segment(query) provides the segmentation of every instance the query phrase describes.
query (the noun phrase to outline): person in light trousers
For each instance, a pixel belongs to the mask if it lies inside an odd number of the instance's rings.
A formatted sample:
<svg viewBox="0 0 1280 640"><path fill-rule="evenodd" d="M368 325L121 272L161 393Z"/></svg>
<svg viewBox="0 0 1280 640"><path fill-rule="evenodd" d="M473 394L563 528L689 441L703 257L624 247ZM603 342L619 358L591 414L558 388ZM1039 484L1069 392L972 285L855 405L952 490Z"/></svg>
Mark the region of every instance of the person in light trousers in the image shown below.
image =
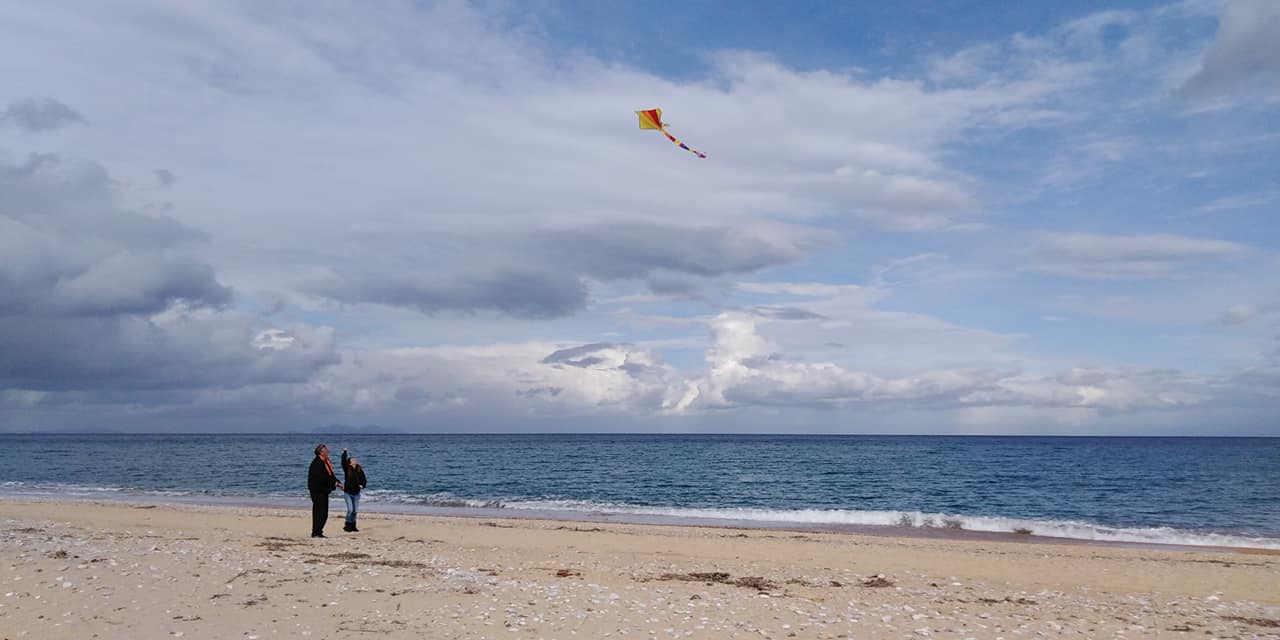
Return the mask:
<svg viewBox="0 0 1280 640"><path fill-rule="evenodd" d="M348 450L344 447L341 457L341 462L344 473L343 493L346 509L344 531L351 532L357 532L356 520L357 516L361 490L365 488L367 484L366 476L363 468L354 457L349 456Z"/></svg>

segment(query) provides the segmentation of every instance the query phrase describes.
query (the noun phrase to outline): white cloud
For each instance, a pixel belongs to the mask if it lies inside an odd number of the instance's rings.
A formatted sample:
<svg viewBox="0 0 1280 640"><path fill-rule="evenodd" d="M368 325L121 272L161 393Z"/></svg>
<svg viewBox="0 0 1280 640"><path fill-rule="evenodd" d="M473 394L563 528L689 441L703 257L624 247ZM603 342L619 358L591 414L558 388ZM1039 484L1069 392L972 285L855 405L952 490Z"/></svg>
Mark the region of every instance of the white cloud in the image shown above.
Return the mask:
<svg viewBox="0 0 1280 640"><path fill-rule="evenodd" d="M568 346L543 343L525 343L464 347L412 348L376 351L348 352L340 363L305 385L303 394L347 412L367 412L373 415L402 417L445 414L465 407L472 415L508 418L521 415L569 415L581 412L641 414L658 411L673 385L674 373L655 353L641 346L626 344L600 344Z"/></svg>
<svg viewBox="0 0 1280 640"><path fill-rule="evenodd" d="M1250 250L1243 245L1227 241L1199 239L1171 234L1125 235L1109 235L1082 233L1057 233L1044 236L1035 249L1036 270L1059 276L1095 279L1144 279L1169 277L1185 266L1199 262L1239 259L1247 255Z"/></svg>
<svg viewBox="0 0 1280 640"><path fill-rule="evenodd" d="M1255 305L1247 304L1236 304L1228 308L1224 313L1220 321L1221 323L1231 325L1240 324L1248 321L1259 315L1259 310Z"/></svg>
<svg viewBox="0 0 1280 640"><path fill-rule="evenodd" d="M1270 0L1231 0L1226 5L1220 20L1219 30L1200 68L1184 85L1183 91L1192 97L1203 98L1252 88L1274 94L1280 91L1280 4Z"/></svg>
<svg viewBox="0 0 1280 640"><path fill-rule="evenodd" d="M745 314L724 313L710 321L714 344L707 352L709 372L688 382L685 393L672 409L680 411L775 405L818 408L909 404L916 409L955 410L990 407L1072 410L1078 417L1080 409L1096 413L1182 408L1203 403L1212 397L1205 379L1170 371L1116 370L1075 368L1052 376L977 369L927 369L907 376L886 377L847 368L831 362L798 362L790 359L757 333L755 321Z"/></svg>
<svg viewBox="0 0 1280 640"><path fill-rule="evenodd" d="M1261 193L1250 193L1222 196L1200 206L1200 211L1208 213L1216 213L1241 209L1246 209L1263 206L1276 201L1278 196L1276 192L1263 192Z"/></svg>
<svg viewBox="0 0 1280 640"><path fill-rule="evenodd" d="M1218 322L1224 325L1238 325L1247 323L1259 317L1275 313L1280 310L1280 304L1261 304L1241 303L1231 305L1224 311Z"/></svg>

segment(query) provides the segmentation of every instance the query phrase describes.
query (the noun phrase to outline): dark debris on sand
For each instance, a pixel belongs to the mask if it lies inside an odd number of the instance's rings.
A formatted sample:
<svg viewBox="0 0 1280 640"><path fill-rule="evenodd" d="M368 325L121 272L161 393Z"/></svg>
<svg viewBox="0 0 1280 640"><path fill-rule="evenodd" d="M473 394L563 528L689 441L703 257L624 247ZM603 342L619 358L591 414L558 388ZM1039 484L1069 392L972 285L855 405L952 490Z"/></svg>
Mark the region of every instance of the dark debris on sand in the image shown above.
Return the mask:
<svg viewBox="0 0 1280 640"><path fill-rule="evenodd" d="M690 572L681 574L673 573L664 573L656 579L667 581L671 580L678 581L703 582L710 584L716 583L748 588L753 588L760 591L768 591L776 588L777 584L760 576L741 577L733 579L729 573L723 572Z"/></svg>
<svg viewBox="0 0 1280 640"><path fill-rule="evenodd" d="M1224 619L1242 623L1254 626L1272 628L1280 628L1280 620L1274 619L1237 616L1223 616Z"/></svg>

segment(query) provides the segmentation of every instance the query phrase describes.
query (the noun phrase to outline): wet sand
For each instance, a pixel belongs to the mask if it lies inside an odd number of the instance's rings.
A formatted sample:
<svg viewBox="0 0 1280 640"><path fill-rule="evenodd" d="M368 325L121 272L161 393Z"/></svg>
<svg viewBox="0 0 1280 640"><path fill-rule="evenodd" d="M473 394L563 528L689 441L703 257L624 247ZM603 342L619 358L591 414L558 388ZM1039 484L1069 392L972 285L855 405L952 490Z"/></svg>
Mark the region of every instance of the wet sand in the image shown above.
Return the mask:
<svg viewBox="0 0 1280 640"><path fill-rule="evenodd" d="M846 533L364 513L359 534L342 532L341 512L332 513L325 540L309 538L309 510L205 505L142 505L0 498L0 640L16 638L784 638L1280 638L1280 555L1026 542L1013 540L900 537Z"/></svg>

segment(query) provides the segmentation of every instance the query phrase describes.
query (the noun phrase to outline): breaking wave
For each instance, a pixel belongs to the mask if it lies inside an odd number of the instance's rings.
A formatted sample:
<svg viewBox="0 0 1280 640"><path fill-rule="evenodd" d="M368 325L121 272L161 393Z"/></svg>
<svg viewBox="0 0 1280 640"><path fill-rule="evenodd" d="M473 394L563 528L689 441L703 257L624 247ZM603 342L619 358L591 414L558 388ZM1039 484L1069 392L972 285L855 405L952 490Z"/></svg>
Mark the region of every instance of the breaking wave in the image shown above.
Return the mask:
<svg viewBox="0 0 1280 640"><path fill-rule="evenodd" d="M896 511L831 510L807 509L785 510L746 508L691 508L648 506L565 500L546 501L511 501L504 503L505 508L516 510L558 511L664 517L675 519L723 520L738 523L802 524L808 526L873 526L953 529L983 532L1014 533L1079 540L1169 545L1280 549L1280 538L1274 537L1191 531L1166 527L1112 527L1084 521L1037 519Z"/></svg>

